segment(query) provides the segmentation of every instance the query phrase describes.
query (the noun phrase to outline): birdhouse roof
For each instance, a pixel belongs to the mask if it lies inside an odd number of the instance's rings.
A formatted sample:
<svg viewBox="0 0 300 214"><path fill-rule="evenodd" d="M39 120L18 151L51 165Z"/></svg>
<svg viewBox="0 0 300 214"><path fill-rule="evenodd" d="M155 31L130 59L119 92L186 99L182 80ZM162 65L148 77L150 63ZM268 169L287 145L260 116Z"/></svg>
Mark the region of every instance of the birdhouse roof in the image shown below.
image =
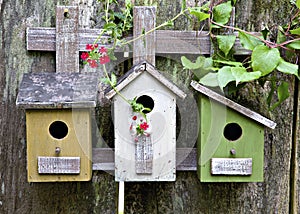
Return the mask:
<svg viewBox="0 0 300 214"><path fill-rule="evenodd" d="M276 123L249 109L215 92L202 85L201 85L195 81L193 81L192 80L191 85L194 89L207 96L219 102L248 117L255 121L260 123L268 127L273 129L276 127Z"/></svg>
<svg viewBox="0 0 300 214"><path fill-rule="evenodd" d="M50 73L43 72L39 73L30 73L24 74L20 87L16 103L17 105L26 109L30 109L45 108L49 109L54 108L87 108L96 106L97 90L98 83L99 79L98 74L92 72L88 73Z"/></svg>
<svg viewBox="0 0 300 214"><path fill-rule="evenodd" d="M146 61L144 61L136 65L131 69L123 76L120 79L115 87L118 91L120 91L128 85L135 79L142 74L142 73L147 72L158 81L165 86L175 94L179 97L183 99L186 97L186 93L179 88L160 73L160 71L156 70L155 67ZM117 94L115 90L110 88L110 89L106 94L105 96L109 99L110 99Z"/></svg>

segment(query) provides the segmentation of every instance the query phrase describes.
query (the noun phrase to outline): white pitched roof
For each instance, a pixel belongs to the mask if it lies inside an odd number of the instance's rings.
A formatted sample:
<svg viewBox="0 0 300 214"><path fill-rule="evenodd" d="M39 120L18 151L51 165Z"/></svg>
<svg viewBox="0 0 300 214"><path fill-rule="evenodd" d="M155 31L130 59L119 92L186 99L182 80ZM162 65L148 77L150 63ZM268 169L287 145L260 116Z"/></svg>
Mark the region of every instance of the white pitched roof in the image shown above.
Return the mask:
<svg viewBox="0 0 300 214"><path fill-rule="evenodd" d="M115 87L118 91L120 91L125 87L128 85L135 79L144 72L147 72L160 82L175 94L179 97L184 99L186 96L185 92L183 91L179 88L173 83L163 76L159 71L155 69L155 67L146 61L143 61L135 66L124 75L122 79L120 79ZM105 96L109 99L111 99L115 94L116 96L116 90L112 89L108 92L107 92Z"/></svg>

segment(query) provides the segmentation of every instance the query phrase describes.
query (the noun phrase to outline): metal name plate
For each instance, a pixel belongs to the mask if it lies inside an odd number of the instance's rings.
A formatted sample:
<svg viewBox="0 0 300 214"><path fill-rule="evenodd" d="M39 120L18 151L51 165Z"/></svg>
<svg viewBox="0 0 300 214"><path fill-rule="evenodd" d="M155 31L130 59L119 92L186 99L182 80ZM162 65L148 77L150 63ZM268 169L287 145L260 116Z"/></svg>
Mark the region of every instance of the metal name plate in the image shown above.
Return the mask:
<svg viewBox="0 0 300 214"><path fill-rule="evenodd" d="M79 174L80 172L80 157L38 157L38 173L41 174Z"/></svg>
<svg viewBox="0 0 300 214"><path fill-rule="evenodd" d="M211 174L214 175L251 175L252 173L252 158L212 158L211 161Z"/></svg>

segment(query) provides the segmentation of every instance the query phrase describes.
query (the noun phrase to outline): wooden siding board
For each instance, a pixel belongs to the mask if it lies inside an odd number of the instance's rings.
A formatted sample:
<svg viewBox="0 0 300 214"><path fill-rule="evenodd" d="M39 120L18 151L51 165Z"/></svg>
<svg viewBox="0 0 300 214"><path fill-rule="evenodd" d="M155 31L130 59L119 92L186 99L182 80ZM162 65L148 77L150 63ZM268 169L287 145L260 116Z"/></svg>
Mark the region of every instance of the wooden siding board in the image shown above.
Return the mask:
<svg viewBox="0 0 300 214"><path fill-rule="evenodd" d="M93 161L93 170L113 171L115 170L114 157L114 149L112 148L93 148L93 155L92 153ZM195 148L177 148L176 151L176 159L177 163L176 170L179 171L196 171L197 169L197 149Z"/></svg>
<svg viewBox="0 0 300 214"><path fill-rule="evenodd" d="M184 54L192 54L199 55L197 54L209 55L211 47L210 39L207 32L203 31L186 31L164 30L156 30L155 55L161 55L168 54L172 55L177 54L177 55ZM55 28L29 27L31 28L27 28L27 50L54 51L56 50L56 41ZM100 34L102 30L100 29L78 29L78 45L79 51L86 51L86 44L90 44L94 42ZM235 55L247 55L251 54L251 51L243 48L238 38L235 43L234 49ZM103 35L99 42L102 46L107 47L112 46L107 42L109 36ZM126 48L126 51L132 52L132 49L128 47L119 48L115 50L116 53L120 53L124 52L124 48ZM129 36L123 39L127 41L133 40L133 36Z"/></svg>

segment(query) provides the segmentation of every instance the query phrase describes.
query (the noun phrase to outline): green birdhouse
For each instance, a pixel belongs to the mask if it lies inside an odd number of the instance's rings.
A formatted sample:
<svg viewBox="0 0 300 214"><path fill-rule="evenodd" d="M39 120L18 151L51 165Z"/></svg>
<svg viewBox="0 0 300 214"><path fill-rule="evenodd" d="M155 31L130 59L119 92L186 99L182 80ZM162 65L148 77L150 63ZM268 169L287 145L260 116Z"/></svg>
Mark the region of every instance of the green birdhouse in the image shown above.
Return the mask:
<svg viewBox="0 0 300 214"><path fill-rule="evenodd" d="M199 103L200 127L197 146L198 154L197 174L201 182L263 182L264 156L264 127L275 128L276 124L272 121L236 103L192 80L191 86L201 93Z"/></svg>

